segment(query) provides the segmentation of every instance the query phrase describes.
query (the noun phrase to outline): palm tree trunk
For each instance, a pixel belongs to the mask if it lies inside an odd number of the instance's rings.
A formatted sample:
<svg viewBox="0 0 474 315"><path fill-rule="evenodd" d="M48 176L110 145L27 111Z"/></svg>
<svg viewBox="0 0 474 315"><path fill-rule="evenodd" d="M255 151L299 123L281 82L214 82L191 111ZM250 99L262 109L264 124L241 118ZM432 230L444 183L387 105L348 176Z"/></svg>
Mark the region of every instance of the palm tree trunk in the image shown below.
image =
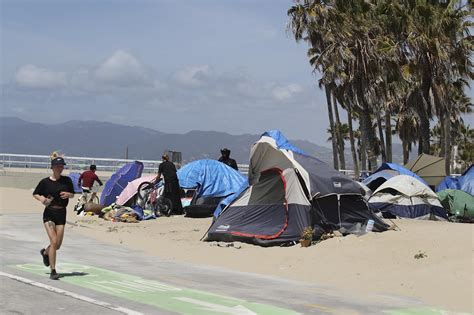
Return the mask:
<svg viewBox="0 0 474 315"><path fill-rule="evenodd" d="M372 122L370 116L370 112L367 107L362 110L360 117L360 127L362 140L362 143L365 148L365 152L367 153L367 157L369 165L369 169L367 170L374 171L377 167L377 157L375 153L376 139L372 126Z"/></svg>
<svg viewBox="0 0 474 315"><path fill-rule="evenodd" d="M420 135L418 138L418 155L421 155L423 152L423 137Z"/></svg>
<svg viewBox="0 0 474 315"><path fill-rule="evenodd" d="M419 108L418 113L420 120L420 133L419 154L423 153L430 154L430 125L428 111L431 109L429 91L430 93L430 83L431 73L428 67L423 75L421 86L421 90L424 100L426 104L426 108L420 109Z"/></svg>
<svg viewBox="0 0 474 315"><path fill-rule="evenodd" d="M325 86L325 90L327 103L329 122L330 126L332 146L333 158L333 165L334 169L338 170L339 169L337 149L337 141L334 123L331 100L331 93L330 89L326 84Z"/></svg>
<svg viewBox="0 0 474 315"><path fill-rule="evenodd" d="M367 158L365 141L363 139L361 135L360 140L360 144L359 148L361 165L361 171L367 172L369 170L367 166Z"/></svg>
<svg viewBox="0 0 474 315"><path fill-rule="evenodd" d="M391 116L390 111L386 110L385 115L385 127L386 147L386 161L388 162L392 162L392 139L391 120Z"/></svg>
<svg viewBox="0 0 474 315"><path fill-rule="evenodd" d="M369 105L366 100L364 94L364 88L362 83L360 80L357 84L357 98L358 102L362 105L362 109L360 117L360 126L361 136L363 140L362 143L366 149L369 165L369 169L372 173L377 167L376 144L376 139L375 134L372 127L372 121L370 116L371 112Z"/></svg>
<svg viewBox="0 0 474 315"><path fill-rule="evenodd" d="M338 146L339 162L340 162L339 167L340 169L344 169L346 168L345 164L344 145L344 138L343 138L341 125L338 108L337 100L335 95L333 95L333 100L334 110L336 121L336 128Z"/></svg>
<svg viewBox="0 0 474 315"><path fill-rule="evenodd" d="M441 113L439 118L440 126L439 143L439 147L440 151L439 156L445 157L445 134L446 129L445 123L446 115L443 113Z"/></svg>
<svg viewBox="0 0 474 315"><path fill-rule="evenodd" d="M386 162L385 143L384 139L382 121L381 116L379 111L377 111L376 117L380 141L380 145L382 160L382 162Z"/></svg>
<svg viewBox="0 0 474 315"><path fill-rule="evenodd" d="M404 165L408 163L409 159L409 145L408 141L402 141L403 155L403 163Z"/></svg>
<svg viewBox="0 0 474 315"><path fill-rule="evenodd" d="M348 119L349 134L351 150L354 168L354 170L355 178L358 179L360 175L359 170L358 160L357 157L355 145L353 128L352 123L352 110L349 104L347 107Z"/></svg>
<svg viewBox="0 0 474 315"><path fill-rule="evenodd" d="M444 126L445 130L444 131L444 145L445 151L444 149L445 167L446 173L448 176L451 172L450 168L451 162L451 122L449 113L445 115Z"/></svg>

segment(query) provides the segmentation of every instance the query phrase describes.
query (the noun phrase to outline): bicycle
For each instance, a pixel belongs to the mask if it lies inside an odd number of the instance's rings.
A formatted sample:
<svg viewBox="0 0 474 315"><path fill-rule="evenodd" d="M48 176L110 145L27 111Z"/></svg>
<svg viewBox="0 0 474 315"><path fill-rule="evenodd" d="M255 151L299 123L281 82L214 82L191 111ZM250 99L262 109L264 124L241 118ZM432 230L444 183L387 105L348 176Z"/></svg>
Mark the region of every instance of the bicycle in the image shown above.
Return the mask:
<svg viewBox="0 0 474 315"><path fill-rule="evenodd" d="M139 185L137 192L137 197L136 202L142 209L147 210L152 210L156 217L163 216L170 216L173 208L172 201L164 196L164 191L163 187L156 187L155 183L148 182L144 182Z"/></svg>
<svg viewBox="0 0 474 315"><path fill-rule="evenodd" d="M99 188L95 183L91 189L92 190L88 190L83 188L83 191L76 204L74 207L74 211L78 212L76 213L78 214L85 210L85 205L88 203L98 204L100 203L99 198L97 195Z"/></svg>

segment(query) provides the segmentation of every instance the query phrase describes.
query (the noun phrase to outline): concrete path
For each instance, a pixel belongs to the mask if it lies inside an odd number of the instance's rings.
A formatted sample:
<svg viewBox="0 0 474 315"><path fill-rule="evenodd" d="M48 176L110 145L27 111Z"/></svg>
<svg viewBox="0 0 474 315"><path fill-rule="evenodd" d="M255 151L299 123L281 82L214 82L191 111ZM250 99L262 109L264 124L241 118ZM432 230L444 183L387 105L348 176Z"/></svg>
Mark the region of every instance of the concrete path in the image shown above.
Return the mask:
<svg viewBox="0 0 474 315"><path fill-rule="evenodd" d="M46 237L39 215L20 215L0 215L0 243L2 252L0 276L0 308L8 314L161 314L343 314L441 314L416 300L393 296L368 296L365 300L356 299L332 288L248 273L237 272L214 267L206 267L168 261L124 248L105 244L71 233L66 233L63 247L59 252L59 263L57 268L62 277L58 282L48 279L48 268L43 267L39 251L45 245Z"/></svg>

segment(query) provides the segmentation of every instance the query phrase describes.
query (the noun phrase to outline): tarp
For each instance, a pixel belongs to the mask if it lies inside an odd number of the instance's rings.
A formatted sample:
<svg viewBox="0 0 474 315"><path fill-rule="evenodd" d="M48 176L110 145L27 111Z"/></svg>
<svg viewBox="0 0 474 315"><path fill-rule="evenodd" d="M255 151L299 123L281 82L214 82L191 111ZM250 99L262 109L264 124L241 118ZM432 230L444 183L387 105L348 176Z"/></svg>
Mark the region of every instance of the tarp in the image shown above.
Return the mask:
<svg viewBox="0 0 474 315"><path fill-rule="evenodd" d="M447 189L461 190L474 196L474 167L471 165L460 177L446 176L442 182L435 188L437 192Z"/></svg>
<svg viewBox="0 0 474 315"><path fill-rule="evenodd" d="M140 177L142 173L143 169L143 163L138 161L134 161L126 164L112 175L109 180L105 183L104 188L101 195L100 203L105 206L108 206L115 202L118 195L124 190L128 183Z"/></svg>
<svg viewBox="0 0 474 315"><path fill-rule="evenodd" d="M446 176L436 188L435 192L436 191L437 192L448 189L458 190L459 188L459 186L458 177L452 176Z"/></svg>
<svg viewBox="0 0 474 315"><path fill-rule="evenodd" d="M383 170L391 170L395 171L400 175L405 175L413 177L425 185L429 187L429 185L419 176L413 172L409 170L404 167L394 163L388 163L386 162L381 165L375 172L374 170L374 174Z"/></svg>
<svg viewBox="0 0 474 315"><path fill-rule="evenodd" d="M123 206L124 205L133 197L137 194L138 187L143 183L146 182L152 182L156 177L156 175L148 175L146 176L140 177L128 183L124 190L121 192L117 199L116 203Z"/></svg>
<svg viewBox="0 0 474 315"><path fill-rule="evenodd" d="M246 177L234 169L221 162L214 160L203 159L188 163L177 172L180 186L185 189L196 189L196 197L224 197L234 193L239 190L242 185L248 185L248 181Z"/></svg>
<svg viewBox="0 0 474 315"><path fill-rule="evenodd" d="M76 172L72 172L67 175L71 178L73 185L75 194L76 193L82 193L82 186L81 188L78 184L78 182L80 175L81 174Z"/></svg>
<svg viewBox="0 0 474 315"><path fill-rule="evenodd" d="M375 210L391 213L393 215L404 218L429 219L435 218L445 220L447 219L447 213L440 203L438 196L428 187L412 176L404 175L398 175L388 180L378 188L374 192L369 201L370 207Z"/></svg>
<svg viewBox="0 0 474 315"><path fill-rule="evenodd" d="M405 166L405 168L415 173L419 176L430 186L434 187L438 185L445 177L447 175L445 171L445 159L443 158L430 155L426 154L420 154L417 158L413 160L408 162Z"/></svg>
<svg viewBox="0 0 474 315"><path fill-rule="evenodd" d="M277 147L279 149L283 149L291 151L300 154L307 155L305 152L298 148L292 145L282 133L278 130L272 130L265 132L261 135L270 137L274 139Z"/></svg>
<svg viewBox="0 0 474 315"><path fill-rule="evenodd" d="M439 192L437 194L440 199L442 205L446 209L453 215L457 217L474 219L474 196L460 190L447 189Z"/></svg>
<svg viewBox="0 0 474 315"><path fill-rule="evenodd" d="M384 169L373 174L363 180L362 183L363 184L367 187L372 190L375 190L386 181L391 178L395 176L399 175L399 172L395 170L389 169Z"/></svg>
<svg viewBox="0 0 474 315"><path fill-rule="evenodd" d="M474 165L471 165L462 175L458 180L459 185L459 189L472 195L474 195Z"/></svg>

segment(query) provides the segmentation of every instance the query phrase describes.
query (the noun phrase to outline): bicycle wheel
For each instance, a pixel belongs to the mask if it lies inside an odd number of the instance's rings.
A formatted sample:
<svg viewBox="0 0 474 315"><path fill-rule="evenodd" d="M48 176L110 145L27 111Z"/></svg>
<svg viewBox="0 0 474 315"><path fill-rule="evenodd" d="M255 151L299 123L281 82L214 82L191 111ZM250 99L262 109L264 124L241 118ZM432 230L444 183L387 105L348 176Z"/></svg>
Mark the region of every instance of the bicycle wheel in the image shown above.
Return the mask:
<svg viewBox="0 0 474 315"><path fill-rule="evenodd" d="M160 207L159 205L159 210L161 214L167 216L168 218L171 214L173 207L172 202L170 199L166 198L162 198L161 203Z"/></svg>
<svg viewBox="0 0 474 315"><path fill-rule="evenodd" d="M90 202L94 203L95 204L99 204L100 202L99 198L96 194L93 198L91 198Z"/></svg>
<svg viewBox="0 0 474 315"><path fill-rule="evenodd" d="M143 208L145 208L145 206L148 200L149 195L152 191L154 187L154 184L149 182L143 182L138 186L137 190L136 199L136 203Z"/></svg>

